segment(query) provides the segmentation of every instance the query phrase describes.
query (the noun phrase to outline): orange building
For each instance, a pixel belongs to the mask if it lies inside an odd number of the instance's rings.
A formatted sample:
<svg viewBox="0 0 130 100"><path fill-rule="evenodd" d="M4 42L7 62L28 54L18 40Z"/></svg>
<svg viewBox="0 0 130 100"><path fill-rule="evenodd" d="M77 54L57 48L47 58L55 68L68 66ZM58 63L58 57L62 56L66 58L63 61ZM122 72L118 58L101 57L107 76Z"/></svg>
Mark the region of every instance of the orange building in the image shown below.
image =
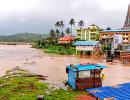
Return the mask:
<svg viewBox="0 0 130 100"><path fill-rule="evenodd" d="M130 30L103 30L105 31L101 31L99 34L99 36L100 40L108 38L112 38L113 35L116 34L122 35L123 41L123 43L127 44L130 43Z"/></svg>
<svg viewBox="0 0 130 100"><path fill-rule="evenodd" d="M69 44L73 42L75 39L76 41L76 38L71 36L65 36L58 39L58 41L59 44Z"/></svg>

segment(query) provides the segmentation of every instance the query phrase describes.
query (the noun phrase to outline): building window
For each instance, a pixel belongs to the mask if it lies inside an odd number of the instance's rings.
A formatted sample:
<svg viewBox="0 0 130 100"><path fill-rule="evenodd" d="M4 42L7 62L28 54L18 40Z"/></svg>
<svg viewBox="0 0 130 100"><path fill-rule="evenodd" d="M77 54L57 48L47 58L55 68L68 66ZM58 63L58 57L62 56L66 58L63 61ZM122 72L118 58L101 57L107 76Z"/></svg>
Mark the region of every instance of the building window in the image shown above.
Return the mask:
<svg viewBox="0 0 130 100"><path fill-rule="evenodd" d="M92 32L96 32L96 29L91 29L93 30L89 30Z"/></svg>
<svg viewBox="0 0 130 100"><path fill-rule="evenodd" d="M128 38L125 39L128 40Z"/></svg>
<svg viewBox="0 0 130 100"><path fill-rule="evenodd" d="M81 30L77 30L77 32L81 32Z"/></svg>
<svg viewBox="0 0 130 100"><path fill-rule="evenodd" d="M125 38L122 39L125 40Z"/></svg>
<svg viewBox="0 0 130 100"><path fill-rule="evenodd" d="M126 35L128 35L127 33Z"/></svg>

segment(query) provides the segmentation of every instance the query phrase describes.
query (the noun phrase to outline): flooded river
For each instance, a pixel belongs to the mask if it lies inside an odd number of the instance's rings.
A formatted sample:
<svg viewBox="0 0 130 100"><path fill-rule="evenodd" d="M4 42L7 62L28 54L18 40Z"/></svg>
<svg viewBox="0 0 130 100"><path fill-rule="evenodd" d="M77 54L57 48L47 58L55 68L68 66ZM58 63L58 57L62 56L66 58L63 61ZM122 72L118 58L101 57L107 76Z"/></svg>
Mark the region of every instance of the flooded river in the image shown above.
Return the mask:
<svg viewBox="0 0 130 100"><path fill-rule="evenodd" d="M17 66L27 69L32 72L38 74L47 75L49 81L56 82L62 81L67 79L66 71L65 70L65 66L70 65L68 64L73 64L87 62L95 62L103 64L108 66L108 68L104 69L103 73L107 76L106 77L103 82L103 85L113 85L128 82L130 82L130 65L124 65L120 62L117 60L116 60L112 63L106 63L104 59L99 59L82 57L74 56L61 56L46 54L39 50L33 48L32 49L30 45L0 45L0 76L4 75L6 70L13 68Z"/></svg>

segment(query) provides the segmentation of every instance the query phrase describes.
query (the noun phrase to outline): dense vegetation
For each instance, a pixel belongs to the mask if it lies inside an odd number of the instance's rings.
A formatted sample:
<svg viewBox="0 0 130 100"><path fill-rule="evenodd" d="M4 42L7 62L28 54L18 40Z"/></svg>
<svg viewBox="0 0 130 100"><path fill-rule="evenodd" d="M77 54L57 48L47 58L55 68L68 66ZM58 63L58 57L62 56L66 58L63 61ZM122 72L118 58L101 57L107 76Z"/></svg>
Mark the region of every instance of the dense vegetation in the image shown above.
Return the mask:
<svg viewBox="0 0 130 100"><path fill-rule="evenodd" d="M62 45L64 44L58 44L57 41L58 41L57 38L54 38L50 37L48 38L39 40L31 47L41 49L45 50L43 51L47 53L58 54L65 55L63 54L70 55L75 55L76 53L75 47L71 44L73 43L67 44Z"/></svg>
<svg viewBox="0 0 130 100"><path fill-rule="evenodd" d="M75 49L76 48L71 46L67 47L62 45L58 45L50 44L52 45L48 45L45 50L46 53L51 53L60 54L64 55L62 54L74 55L76 51Z"/></svg>
<svg viewBox="0 0 130 100"><path fill-rule="evenodd" d="M48 35L50 35L46 38L43 38L37 41L32 47L37 48L44 49L44 52L49 53L57 54L61 54L64 55L62 54L72 55L76 54L76 52L75 47L71 44L73 43L65 44L58 44L58 39L65 36L73 36L72 31L73 29L72 28L75 24L75 20L72 18L69 22L69 23L71 27L70 29L69 27L65 30L64 31L64 26L65 26L64 22L61 20L62 21L57 21L55 24L56 30L52 29L50 31ZM78 23L80 27L83 27L84 26L84 22L82 20Z"/></svg>
<svg viewBox="0 0 130 100"><path fill-rule="evenodd" d="M44 37L47 37L49 35L45 34L31 33L17 33L12 35L6 36L0 36L0 42L35 42L40 39Z"/></svg>
<svg viewBox="0 0 130 100"><path fill-rule="evenodd" d="M77 95L81 94L83 92L74 91L70 89L65 90L63 89L55 89L49 88L47 83L40 82L38 76L33 74L30 74L28 71L17 68L14 68L14 69L7 71L6 75L2 77L0 77L0 100L36 100L37 96L40 95L44 95L44 99L47 100L75 100Z"/></svg>

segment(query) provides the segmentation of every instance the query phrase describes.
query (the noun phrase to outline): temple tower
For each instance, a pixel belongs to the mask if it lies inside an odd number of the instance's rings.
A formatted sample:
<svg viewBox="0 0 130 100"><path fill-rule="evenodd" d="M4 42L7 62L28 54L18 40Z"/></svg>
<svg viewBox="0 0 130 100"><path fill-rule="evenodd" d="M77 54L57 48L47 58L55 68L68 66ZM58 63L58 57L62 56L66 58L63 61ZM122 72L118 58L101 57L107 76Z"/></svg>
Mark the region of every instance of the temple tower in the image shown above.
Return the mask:
<svg viewBox="0 0 130 100"><path fill-rule="evenodd" d="M125 30L130 29L130 4L129 4L127 13L125 21L123 28L123 29L127 29Z"/></svg>

